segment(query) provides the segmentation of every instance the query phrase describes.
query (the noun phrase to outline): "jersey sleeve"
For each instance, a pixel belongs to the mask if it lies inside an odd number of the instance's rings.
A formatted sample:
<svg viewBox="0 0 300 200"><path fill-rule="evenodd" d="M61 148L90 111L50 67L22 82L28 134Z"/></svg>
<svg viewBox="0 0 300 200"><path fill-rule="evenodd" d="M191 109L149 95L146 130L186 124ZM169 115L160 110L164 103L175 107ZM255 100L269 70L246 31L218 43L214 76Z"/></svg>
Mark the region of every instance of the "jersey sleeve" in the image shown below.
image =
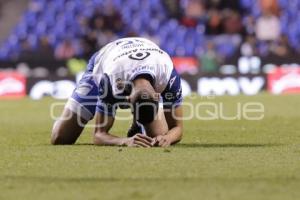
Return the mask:
<svg viewBox="0 0 300 200"><path fill-rule="evenodd" d="M164 109L168 109L180 106L182 102L182 94L181 81L180 77L177 73L175 69L173 69L168 83L165 89L161 94L163 101L163 105Z"/></svg>

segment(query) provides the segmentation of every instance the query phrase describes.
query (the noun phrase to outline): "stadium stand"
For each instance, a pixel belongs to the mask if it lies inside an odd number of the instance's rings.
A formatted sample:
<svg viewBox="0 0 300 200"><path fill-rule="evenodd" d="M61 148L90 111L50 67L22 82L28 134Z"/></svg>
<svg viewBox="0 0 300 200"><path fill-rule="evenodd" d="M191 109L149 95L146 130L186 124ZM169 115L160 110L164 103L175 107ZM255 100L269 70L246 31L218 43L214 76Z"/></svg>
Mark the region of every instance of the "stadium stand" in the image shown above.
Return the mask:
<svg viewBox="0 0 300 200"><path fill-rule="evenodd" d="M207 51L212 51L222 59L227 59L238 53L247 54L258 54L262 56L273 54L281 56L289 53L300 52L300 15L298 11L300 7L300 1L294 0L273 0L269 1L243 0L214 1L192 0L143 0L31 0L27 10L9 36L0 47L0 60L24 59L33 55L50 59L66 59L75 56L86 58L94 51L115 38L136 35L150 38L155 41L172 56L194 56L199 57L207 55ZM260 30L258 20L263 24L265 20L271 20L273 25L269 31L272 35L259 35Z"/></svg>
<svg viewBox="0 0 300 200"><path fill-rule="evenodd" d="M19 16L21 16L27 8L27 7L29 0L20 1L16 0L9 0L11 1L4 0L0 0L0 28L1 26L0 33L0 43L1 43L5 40L6 40L9 35L11 30L19 21Z"/></svg>

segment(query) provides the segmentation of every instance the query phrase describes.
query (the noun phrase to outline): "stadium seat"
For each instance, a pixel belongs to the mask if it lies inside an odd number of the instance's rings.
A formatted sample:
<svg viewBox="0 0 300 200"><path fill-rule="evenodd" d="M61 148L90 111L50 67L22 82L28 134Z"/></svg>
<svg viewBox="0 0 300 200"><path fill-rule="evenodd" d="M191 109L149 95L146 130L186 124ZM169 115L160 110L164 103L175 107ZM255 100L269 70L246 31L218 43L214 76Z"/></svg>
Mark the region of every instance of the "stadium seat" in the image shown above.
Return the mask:
<svg viewBox="0 0 300 200"><path fill-rule="evenodd" d="M27 37L31 46L37 49L39 36L48 35L51 44L54 48L61 40L68 38L77 44L85 31L77 21L81 17L91 18L96 8L105 11L106 6L113 5L121 14L123 20L126 25L123 32L134 30L139 35L151 35L159 39L163 48L172 55L185 56L189 56L196 55L205 48L205 42L211 38L204 35L205 29L204 25L200 22L196 28L188 28L182 25L175 19L168 18L164 7L161 0L55 0L31 0L30 6L5 42L1 46L1 53L0 59L8 58L8 52L14 51L19 53L19 42L23 39ZM283 34L288 34L289 43L295 48L299 49L300 23L300 16L299 12L300 6L300 1L296 0L278 0L280 6L283 11L280 20ZM257 18L261 13L258 1L254 0L240 0L241 5L245 12L244 18L249 14ZM225 56L230 56L237 50L238 46L226 40L223 44L217 43L217 51ZM259 45L262 52L264 52L264 45ZM2 49L9 48L6 50Z"/></svg>

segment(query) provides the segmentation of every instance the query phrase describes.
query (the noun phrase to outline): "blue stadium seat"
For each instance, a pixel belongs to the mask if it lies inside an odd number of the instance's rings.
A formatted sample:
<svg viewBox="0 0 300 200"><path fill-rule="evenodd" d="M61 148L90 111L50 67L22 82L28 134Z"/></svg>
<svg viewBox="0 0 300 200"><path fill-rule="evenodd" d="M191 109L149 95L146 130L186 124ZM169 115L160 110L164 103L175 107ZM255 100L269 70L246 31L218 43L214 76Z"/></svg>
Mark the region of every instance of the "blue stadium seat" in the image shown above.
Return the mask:
<svg viewBox="0 0 300 200"><path fill-rule="evenodd" d="M54 48L61 40L67 38L71 39L74 43L78 42L86 30L86 28L81 27L77 20L81 17L91 18L96 8L105 11L107 5L112 5L121 13L123 21L126 25L123 32L135 30L138 34L154 35L160 39L163 48L172 55L183 55L190 56L195 55L204 50L206 41L211 39L204 35L205 29L203 24L199 23L197 27L192 29L181 25L177 20L167 18L166 12L161 0L54 0L30 0L35 6L31 6L24 14L21 20L11 33L11 35L1 47L0 58L5 58L8 54L14 50L18 51L20 41L27 37L31 46L37 48L39 36L48 35L51 44ZM289 41L294 48L299 49L300 35L300 0L278 0L280 6L283 11L280 20L282 29L282 33L287 34ZM257 0L240 0L241 6L246 10L245 15L249 14L257 18L262 14ZM222 43L217 43L217 51L226 56L230 56L236 51L238 47L229 41ZM259 49L263 54L265 51L265 44L259 44Z"/></svg>

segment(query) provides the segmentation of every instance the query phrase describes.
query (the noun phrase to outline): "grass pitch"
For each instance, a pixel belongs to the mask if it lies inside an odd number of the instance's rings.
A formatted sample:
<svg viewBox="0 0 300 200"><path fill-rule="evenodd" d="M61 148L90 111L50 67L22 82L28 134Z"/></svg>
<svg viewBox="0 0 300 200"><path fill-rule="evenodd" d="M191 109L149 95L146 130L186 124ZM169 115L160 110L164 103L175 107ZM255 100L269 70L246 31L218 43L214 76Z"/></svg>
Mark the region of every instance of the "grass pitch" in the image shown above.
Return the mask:
<svg viewBox="0 0 300 200"><path fill-rule="evenodd" d="M300 199L300 96L296 95L274 96L262 94L257 96L217 97L213 99L207 99L198 97L185 100L193 103L206 101L211 102L223 102L225 109L224 113L229 116L236 112L238 103L259 102L265 106L265 116L263 120L256 121L240 120L212 120L208 121L192 119L185 122L185 128L184 137L181 143L168 149L156 148L149 149L116 147L99 147L91 145L92 128L87 128L74 146L49 146L50 132L53 121L49 114L49 107L55 100L47 99L40 101L28 100L0 101L0 199L71 199L187 199L201 199L242 200L253 199L257 200L278 199ZM124 136L130 124L129 121L118 121L112 131Z"/></svg>

